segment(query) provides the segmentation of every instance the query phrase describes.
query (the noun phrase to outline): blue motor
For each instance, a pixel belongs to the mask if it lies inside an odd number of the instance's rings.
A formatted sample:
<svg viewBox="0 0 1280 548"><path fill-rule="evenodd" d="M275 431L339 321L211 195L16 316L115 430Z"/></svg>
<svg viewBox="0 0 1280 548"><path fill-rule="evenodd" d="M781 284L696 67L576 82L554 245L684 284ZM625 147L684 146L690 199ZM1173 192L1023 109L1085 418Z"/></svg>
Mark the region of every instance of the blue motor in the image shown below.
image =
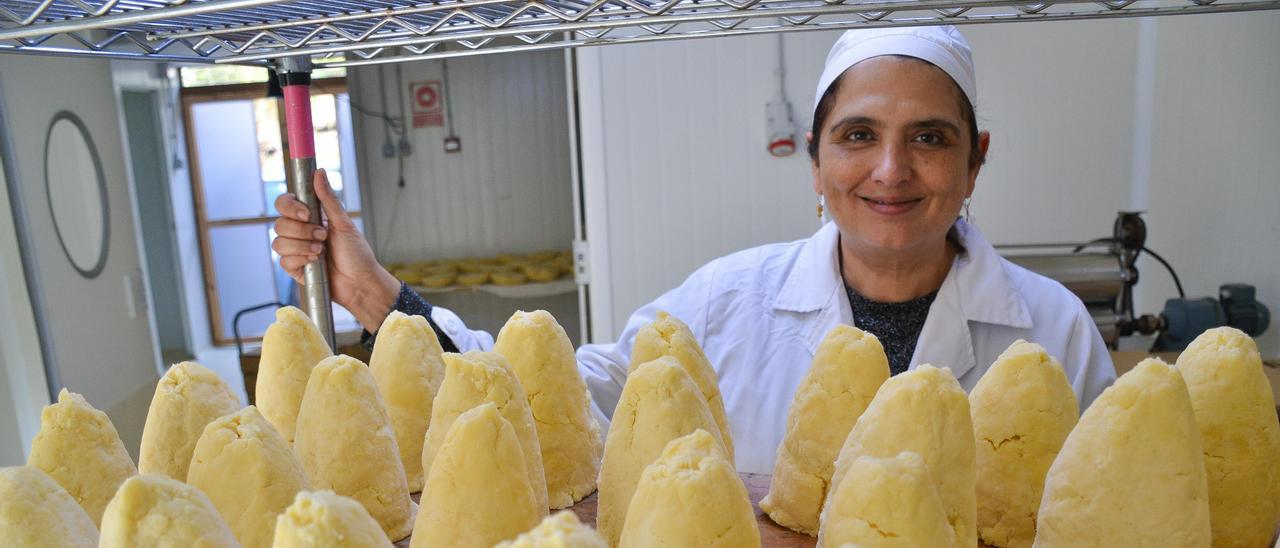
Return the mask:
<svg viewBox="0 0 1280 548"><path fill-rule="evenodd" d="M1209 329L1222 326L1234 327L1251 336L1256 336L1266 331L1270 322L1269 308L1256 300L1256 287L1246 284L1227 284L1220 287L1218 299L1207 297L1195 299L1176 298L1167 300L1158 320L1159 333L1151 350L1155 352L1164 351L1180 351L1186 348L1194 338Z"/></svg>

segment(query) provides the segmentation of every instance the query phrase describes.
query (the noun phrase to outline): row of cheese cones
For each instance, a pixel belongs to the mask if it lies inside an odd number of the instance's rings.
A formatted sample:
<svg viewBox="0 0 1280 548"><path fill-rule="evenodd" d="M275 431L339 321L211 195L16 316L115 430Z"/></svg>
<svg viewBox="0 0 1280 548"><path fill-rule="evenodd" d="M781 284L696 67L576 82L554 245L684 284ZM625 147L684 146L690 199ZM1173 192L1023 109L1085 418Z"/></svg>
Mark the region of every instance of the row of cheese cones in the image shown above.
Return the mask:
<svg viewBox="0 0 1280 548"><path fill-rule="evenodd" d="M1082 415L1061 365L1038 345L1018 340L1001 355L967 397L948 369L925 365L891 379L880 342L856 328L841 325L828 335L794 398L769 493L760 506L776 523L818 537L818 546L976 546L978 540L998 547L1119 546L1267 546L1280 518L1280 425L1255 343L1246 334L1231 328L1210 329L1194 341L1173 366L1153 358L1141 363L1104 392Z"/></svg>
<svg viewBox="0 0 1280 548"><path fill-rule="evenodd" d="M508 431L519 425L519 474L530 496L530 517L496 540L509 539L534 527L552 505L567 506L593 492L601 445L598 428L588 411L589 399L564 330L545 312L517 313L499 338L498 349L512 354L514 367L499 353L444 354L426 319L393 313L384 324L369 367L348 356L332 356L313 326L298 309L284 308L266 334L258 386L259 406L240 409L238 400L214 373L194 363L175 364L158 383L145 426L138 468L134 466L108 417L65 389L58 403L45 408L28 466L5 469L0 481L0 545L137 546L171 545L250 546L387 545L408 535L415 522L407 469L416 470L417 492L432 481L445 484L476 463L474 444L463 441L449 457L449 438L469 438L479 430L457 420L471 409L487 420L498 412ZM423 495L423 504L432 511L419 513L417 546L453 545L431 532L458 528L456 517L472 506L464 501L480 491L442 487ZM555 453L544 476L538 433ZM529 401L516 374L523 367L526 385L537 391ZM22 506L9 493L30 495ZM506 459L497 472L509 472Z"/></svg>
<svg viewBox="0 0 1280 548"><path fill-rule="evenodd" d="M79 395L63 390L58 403L48 406L42 415L42 430L34 441L29 465L0 469L0 546L118 547L195 545L200 546L312 546L306 540L322 515L351 535L369 527L385 542L385 536L361 505L328 492L307 493L307 479L285 441L252 405L198 426L192 422L208 401L191 406L170 397L175 386L189 390L216 389L222 384L209 370L190 362L175 366L160 385L152 407L158 417L179 412L167 429L169 435L194 424L200 432L195 445L175 445L168 454L154 446L156 428L147 428L141 460L144 473L139 475L107 416L91 406ZM172 454L181 451L194 455L179 481L162 469L179 460ZM188 407L191 414L181 414L177 407Z"/></svg>
<svg viewBox="0 0 1280 548"><path fill-rule="evenodd" d="M546 312L517 313L499 335L494 353L443 354L427 320L392 313L382 328L369 367L347 356L332 356L300 310L282 308L264 343L259 406L243 408L210 371L190 362L172 367L155 391L136 470L106 416L69 391L45 411L28 466L0 470L0 541L10 544L94 545L114 546L205 541L215 545L278 546L313 545L337 538L382 547L414 530L413 546L532 546L575 539L569 546L757 546L760 539L745 490L732 465L733 445L713 369L685 324L665 313L639 331L634 345L629 373L603 448L568 338ZM1081 417L1062 367L1037 344L1014 342L968 396L947 369L924 366L892 378L876 337L845 325L829 333L793 400L770 492L760 506L778 523L819 537L819 545L899 546L1044 546L1105 545L1264 546L1280 517L1280 430L1256 346L1244 333L1228 328L1206 331L1173 366L1147 359L1105 392ZM565 508L593 491L599 474L598 534L566 512L547 517L548 508ZM416 513L407 493L422 488L422 508Z"/></svg>

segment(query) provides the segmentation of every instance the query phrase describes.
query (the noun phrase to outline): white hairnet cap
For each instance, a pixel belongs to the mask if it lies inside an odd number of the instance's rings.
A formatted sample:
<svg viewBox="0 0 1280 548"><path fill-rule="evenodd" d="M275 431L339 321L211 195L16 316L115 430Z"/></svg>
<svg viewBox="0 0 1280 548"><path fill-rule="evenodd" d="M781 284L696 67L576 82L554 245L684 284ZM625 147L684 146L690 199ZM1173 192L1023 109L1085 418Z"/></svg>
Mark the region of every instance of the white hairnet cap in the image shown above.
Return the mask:
<svg viewBox="0 0 1280 548"><path fill-rule="evenodd" d="M813 107L815 111L823 95L834 81L849 68L862 61L874 57L886 55L899 55L913 57L929 62L946 72L956 83L968 99L971 105L976 105L976 89L975 72L969 44L956 28L949 26L900 27L877 29L859 29L846 31L834 44L827 57L826 63L818 84Z"/></svg>

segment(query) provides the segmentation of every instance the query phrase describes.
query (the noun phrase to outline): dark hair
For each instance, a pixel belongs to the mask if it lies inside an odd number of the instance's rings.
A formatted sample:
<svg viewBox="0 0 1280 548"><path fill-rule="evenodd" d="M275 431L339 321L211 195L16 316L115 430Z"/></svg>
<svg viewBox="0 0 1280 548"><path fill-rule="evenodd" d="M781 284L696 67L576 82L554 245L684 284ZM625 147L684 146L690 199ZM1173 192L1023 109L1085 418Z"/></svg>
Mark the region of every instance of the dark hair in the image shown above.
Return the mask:
<svg viewBox="0 0 1280 548"><path fill-rule="evenodd" d="M812 161L817 165L819 144L823 126L835 103L835 98L845 74L841 73L827 88L816 106L811 129L813 137L808 143L807 148ZM985 162L985 157L981 154L978 142L978 132L976 121L975 109L969 99L954 81L949 79L953 88L960 96L962 117L966 123L971 142L970 161L970 168ZM895 57L914 60L926 63L928 62L914 57L897 55L892 55Z"/></svg>

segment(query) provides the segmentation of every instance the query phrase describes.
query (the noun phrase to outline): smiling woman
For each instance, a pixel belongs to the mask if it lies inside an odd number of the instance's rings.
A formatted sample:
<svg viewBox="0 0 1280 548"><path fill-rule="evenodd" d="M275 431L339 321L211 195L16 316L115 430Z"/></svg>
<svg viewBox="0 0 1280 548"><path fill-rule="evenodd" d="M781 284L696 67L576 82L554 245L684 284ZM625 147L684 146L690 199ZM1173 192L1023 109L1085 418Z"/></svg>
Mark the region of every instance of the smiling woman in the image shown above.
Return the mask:
<svg viewBox="0 0 1280 548"><path fill-rule="evenodd" d="M973 114L964 109L964 94L946 73L935 65L913 57L880 56L860 62L846 71L823 95L832 97L831 123L817 127L816 154L813 159L814 187L839 225L844 274L849 286L865 297L878 301L905 301L938 290L960 248L958 242L947 238L964 201L972 194L981 163L969 161L976 149L980 158L990 140L984 131L976 141L960 129Z"/></svg>
<svg viewBox="0 0 1280 548"><path fill-rule="evenodd" d="M620 398L637 333L664 312L685 323L717 375L739 471L767 473L773 469L777 449L786 431L787 409L825 334L840 325L855 325L882 341L893 374L929 364L947 368L963 388L972 388L996 357L1018 338L1037 342L1061 362L1079 401L1086 407L1116 376L1105 346L1082 302L1058 283L1004 261L974 227L957 216L975 186L990 137L977 131L972 104L977 104L973 64L965 38L951 26L848 31L834 45L817 88L810 147L814 192L824 198L833 220L805 240L756 247L716 259L694 272L684 283L634 312L616 343L582 346L576 356L599 418L607 420ZM314 184L330 221L327 229L305 223L306 209L289 194L277 199L276 247L296 278L312 244L329 241L335 300L357 312L364 326L374 331L391 309L426 315L446 347L451 344L462 351L490 349L494 339L486 332L471 330L451 311L430 305L380 267L320 174Z"/></svg>

